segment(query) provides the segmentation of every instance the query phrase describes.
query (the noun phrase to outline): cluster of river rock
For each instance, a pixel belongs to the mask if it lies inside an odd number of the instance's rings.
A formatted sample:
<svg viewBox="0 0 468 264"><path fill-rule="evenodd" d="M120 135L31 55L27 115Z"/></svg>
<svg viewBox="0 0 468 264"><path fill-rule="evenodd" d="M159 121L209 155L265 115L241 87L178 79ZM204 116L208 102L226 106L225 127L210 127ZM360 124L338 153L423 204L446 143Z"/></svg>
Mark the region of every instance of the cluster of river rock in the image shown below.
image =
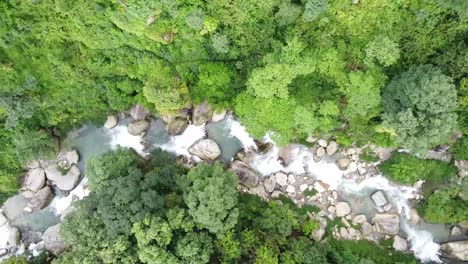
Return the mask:
<svg viewBox="0 0 468 264"><path fill-rule="evenodd" d="M319 213L310 213L309 217L318 221L320 227L311 234L312 240L321 241L324 237L328 218L338 224L331 228L333 236L339 239L365 239L376 242L385 239L393 239L393 246L396 250L412 252L423 261L433 261L440 262L439 251L450 258L468 261L467 225L462 223L453 227L437 226L444 233L439 240L446 243L439 247L429 230L422 230L424 221L411 206L411 202L421 198L420 190L423 182L418 182L411 186L399 186L390 182L380 174L377 166L380 161L373 163L360 160L361 148L340 149L336 141L308 137L311 147L293 144L279 149L267 136L261 141L253 140L241 125L226 111L214 111L209 104L205 103L193 107L182 109L178 115L166 115L161 117L170 140L160 144L151 144L146 138L152 134L152 128L160 124L150 119L150 113L141 106L133 106L126 115L129 121L122 131L118 115L108 116L103 128L125 135L116 144L133 148L143 157L153 148L159 147L179 155L176 160L185 166L190 167L201 161L212 163L218 161L222 153L223 142L206 136L205 125L223 121L230 137L238 138L241 150L226 164L239 178L239 190L256 194L267 200L276 198L283 194L300 206L307 204L320 208ZM38 160L29 162L21 194L6 201L0 212L0 258L30 250L34 255L44 248L57 256L66 249L59 233L61 219L72 210L72 199L81 199L89 193L79 165L79 149L64 148L58 154L56 160ZM56 221L50 221L39 228L30 228L31 222L17 220L29 218L36 212L55 213ZM382 160L388 158L388 150L370 147ZM458 161L461 176L466 176L467 172L464 161Z"/></svg>

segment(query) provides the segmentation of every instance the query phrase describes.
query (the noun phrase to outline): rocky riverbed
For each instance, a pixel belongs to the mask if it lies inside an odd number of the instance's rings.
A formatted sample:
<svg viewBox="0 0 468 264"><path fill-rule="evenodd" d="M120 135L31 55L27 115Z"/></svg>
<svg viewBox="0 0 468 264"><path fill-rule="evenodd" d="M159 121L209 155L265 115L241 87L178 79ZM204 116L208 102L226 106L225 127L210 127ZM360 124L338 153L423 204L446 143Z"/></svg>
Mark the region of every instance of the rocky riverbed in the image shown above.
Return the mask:
<svg viewBox="0 0 468 264"><path fill-rule="evenodd" d="M329 229L337 239L365 239L377 242L383 239L391 239L396 250L412 252L424 262L441 262L441 256L468 261L468 247L466 239L467 226L462 224L451 227L442 225L428 225L411 206L421 197L422 182L417 182L412 186L400 186L393 183L380 174L377 165L389 156L388 150L368 146L343 149L332 139L317 139L311 135L308 139L308 146L291 144L280 148L267 136L261 140L255 140L249 136L244 127L227 111L214 112L210 104L204 103L191 108L182 109L179 114L162 116L160 120L152 119L148 111L140 106L134 106L126 114L109 116L102 128L86 126L69 134L55 160L38 160L29 162L20 194L7 200L2 207L0 215L0 259L29 250L33 255L44 249L58 255L66 248L59 235L60 222L73 208L73 201L88 196L87 180L84 175L85 161L90 155L98 155L119 146L132 148L144 158L154 148L160 148L176 154L180 163L190 167L201 161L210 163L221 161L239 177L239 191L254 193L267 200L277 198L281 195L287 196L300 206L308 204L320 208L319 213L310 213L309 217L318 221L321 227L310 235L313 240L321 241L325 235L327 222L336 224ZM360 156L365 148L370 149L380 160L369 162L361 160ZM466 175L466 161L458 161L461 176Z"/></svg>

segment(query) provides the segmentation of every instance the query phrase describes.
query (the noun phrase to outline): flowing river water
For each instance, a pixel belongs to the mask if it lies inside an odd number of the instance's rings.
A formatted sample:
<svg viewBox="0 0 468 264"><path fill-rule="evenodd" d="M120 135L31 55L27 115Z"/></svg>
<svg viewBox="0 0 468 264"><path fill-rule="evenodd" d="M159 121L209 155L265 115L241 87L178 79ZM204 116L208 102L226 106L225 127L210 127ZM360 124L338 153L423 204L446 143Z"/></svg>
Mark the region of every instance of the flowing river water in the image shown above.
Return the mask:
<svg viewBox="0 0 468 264"><path fill-rule="evenodd" d="M414 198L418 190L412 187L396 185L381 175L369 177L358 183L354 180L343 177L346 172L339 169L333 161L324 159L318 162L314 161L312 152L308 147L301 145L289 145L287 149L289 153L290 161L286 166L279 159L281 149L275 145L270 151L263 155L256 152L251 162L250 166L264 176L280 171L297 175L307 175L313 179L322 181L338 192L340 199L348 202L351 206L353 215L365 214L368 218L377 211L369 195L378 190L384 190L390 203L400 213L400 235L408 239L411 249L417 258L424 262L440 262L439 243L448 241L450 231L448 226L427 224L422 220L419 224L411 225L408 220L411 207L410 200ZM199 139L207 137L213 140L220 146L222 153L220 159L225 163L230 162L241 149L257 149L253 138L247 133L245 129L232 115L228 115L225 119L217 123L210 123L200 126L189 125L185 131L180 136L170 136L165 130L164 123L160 120L153 120L144 137L130 135L127 131L128 119L120 118L119 124L111 129L86 125L81 128L69 133L62 143L63 148L74 147L80 152L79 168L84 172L86 160L92 156L102 154L119 146L133 149L140 155L144 157L154 148L159 148L178 155L183 155L195 161L199 161L198 157L189 155L188 148ZM32 234L36 231L43 232L47 227L57 224L60 220L60 215L66 211L75 199L81 199L90 193L86 187L88 178L84 177L76 188L67 197L56 190L56 196L48 207L28 215L18 210L18 217L10 224L28 227ZM20 195L15 196L17 208L24 208L25 198ZM5 227L1 227L0 232L0 237L5 234ZM272 141L267 135L263 140L265 142Z"/></svg>

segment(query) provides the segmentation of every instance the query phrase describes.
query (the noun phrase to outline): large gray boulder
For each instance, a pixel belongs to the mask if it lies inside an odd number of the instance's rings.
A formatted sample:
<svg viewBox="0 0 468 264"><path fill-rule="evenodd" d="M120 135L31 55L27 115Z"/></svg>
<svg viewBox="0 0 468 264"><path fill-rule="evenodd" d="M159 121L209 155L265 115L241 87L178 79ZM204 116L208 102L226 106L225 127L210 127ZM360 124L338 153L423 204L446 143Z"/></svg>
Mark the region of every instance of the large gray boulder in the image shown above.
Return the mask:
<svg viewBox="0 0 468 264"><path fill-rule="evenodd" d="M393 235L398 235L399 231L400 218L398 214L384 213L376 213L372 218L372 222L373 220L375 230L377 233Z"/></svg>
<svg viewBox="0 0 468 264"><path fill-rule="evenodd" d="M388 202L384 193L382 190L379 190L375 192L371 195L371 198L376 206L381 207L385 206Z"/></svg>
<svg viewBox="0 0 468 264"><path fill-rule="evenodd" d="M343 217L347 215L351 212L351 208L348 203L344 202L339 202L336 206L336 215L339 217Z"/></svg>
<svg viewBox="0 0 468 264"><path fill-rule="evenodd" d="M77 164L79 160L79 155L77 150L75 149L63 149L65 150L61 150L57 156L57 163L59 167L65 170L69 170L73 164Z"/></svg>
<svg viewBox="0 0 468 264"><path fill-rule="evenodd" d="M104 124L104 127L108 129L111 129L115 127L118 123L118 117L115 115L109 115L106 120Z"/></svg>
<svg viewBox="0 0 468 264"><path fill-rule="evenodd" d="M175 119L168 123L167 122L166 129L166 130L169 134L174 135L179 135L183 133L189 124L188 120L184 118L180 117L176 117Z"/></svg>
<svg viewBox="0 0 468 264"><path fill-rule="evenodd" d="M204 124L209 121L211 121L213 110L211 106L208 102L207 103L206 101L201 104L196 106L193 110L192 116L192 120L194 125L199 126Z"/></svg>
<svg viewBox="0 0 468 264"><path fill-rule="evenodd" d="M214 141L210 139L201 139L196 142L188 149L189 153L198 157L204 160L214 160L220 156L221 155L221 151L217 143Z"/></svg>
<svg viewBox="0 0 468 264"><path fill-rule="evenodd" d="M397 235L395 235L394 238L393 247L395 250L402 251L406 251L408 246L408 245L407 241L403 238Z"/></svg>
<svg viewBox="0 0 468 264"><path fill-rule="evenodd" d="M33 211L37 211L42 209L46 207L52 200L54 196L54 194L52 190L48 185L37 192L31 199L28 205L28 207L32 209Z"/></svg>
<svg viewBox="0 0 468 264"><path fill-rule="evenodd" d="M351 162L352 161L348 158L342 158L337 161L337 163L338 167L342 170L346 170Z"/></svg>
<svg viewBox="0 0 468 264"><path fill-rule="evenodd" d="M140 105L134 105L129 111L130 116L131 116L134 121L138 121L146 119L149 115L150 114L149 111L142 106Z"/></svg>
<svg viewBox="0 0 468 264"><path fill-rule="evenodd" d="M136 136L140 135L148 129L150 125L149 121L145 120L141 120L132 123L128 125L128 133L134 136Z"/></svg>
<svg viewBox="0 0 468 264"><path fill-rule="evenodd" d="M62 173L57 165L58 164L53 163L52 164L48 166L45 170L47 179L48 179L54 183L60 190L66 191L70 191L74 189L78 183L81 174L80 170L76 165L72 165L72 166L65 175L62 175Z"/></svg>
<svg viewBox="0 0 468 264"><path fill-rule="evenodd" d="M327 154L331 156L331 155L335 154L338 149L338 146L336 142L335 141L331 141L326 148L326 150Z"/></svg>
<svg viewBox="0 0 468 264"><path fill-rule="evenodd" d="M441 245L441 247L442 251L446 253L450 257L458 259L462 261L468 261L468 240L464 240L466 241L459 241L446 243Z"/></svg>
<svg viewBox="0 0 468 264"><path fill-rule="evenodd" d="M271 175L270 177L266 177L263 183L265 190L268 193L272 193L275 188L276 184L276 180L275 176Z"/></svg>
<svg viewBox="0 0 468 264"><path fill-rule="evenodd" d="M44 242L44 245L47 250L53 254L57 256L59 255L65 251L67 247L65 243L62 239L60 235L60 229L61 223L56 225L48 228L45 232L42 238Z"/></svg>
<svg viewBox="0 0 468 264"><path fill-rule="evenodd" d="M26 177L26 188L34 192L36 192L42 188L45 185L46 179L44 170L41 168L36 168L30 171L29 171Z"/></svg>
<svg viewBox="0 0 468 264"><path fill-rule="evenodd" d="M237 176L241 184L242 184L248 187L254 187L258 185L259 181L259 176L257 172L256 172L252 169L246 164L240 161L236 160L231 163L230 168Z"/></svg>

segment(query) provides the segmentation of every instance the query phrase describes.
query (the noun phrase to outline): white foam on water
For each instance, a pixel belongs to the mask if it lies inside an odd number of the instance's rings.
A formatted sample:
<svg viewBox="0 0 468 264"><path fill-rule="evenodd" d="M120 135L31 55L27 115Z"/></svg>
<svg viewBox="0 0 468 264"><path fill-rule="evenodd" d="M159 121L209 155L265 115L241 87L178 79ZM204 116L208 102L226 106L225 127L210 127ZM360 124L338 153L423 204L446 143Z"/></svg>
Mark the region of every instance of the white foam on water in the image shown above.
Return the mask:
<svg viewBox="0 0 468 264"><path fill-rule="evenodd" d="M424 263L434 261L432 262L442 263L440 256L440 245L434 242L432 234L425 230L420 230L404 222L403 227L404 231L407 233L411 251L413 251L414 255Z"/></svg>
<svg viewBox="0 0 468 264"><path fill-rule="evenodd" d="M169 152L173 153L177 155L183 155L189 157L192 155L187 151L194 143L200 139L204 138L206 136L205 125L197 126L193 125L189 125L181 135L171 136L170 140L166 143L158 146L160 148Z"/></svg>
<svg viewBox="0 0 468 264"><path fill-rule="evenodd" d="M78 186L77 186L70 192L68 196L62 197L56 197L52 200L51 204L51 208L53 208L54 212L56 215L60 215L64 213L66 209L70 207L73 201L78 200L80 200L89 195L90 191L87 187L87 184L88 180L85 176L81 181Z"/></svg>
<svg viewBox="0 0 468 264"><path fill-rule="evenodd" d="M111 138L110 144L112 149L116 149L119 146L134 149L140 156L144 157L148 155L144 150L145 148L142 143L142 136L134 136L128 133L127 126L122 124L108 130L108 132Z"/></svg>
<svg viewBox="0 0 468 264"><path fill-rule="evenodd" d="M226 122L225 123L230 132L229 135L231 137L235 137L240 141L243 146L244 149L257 149L256 145L253 138L250 136L245 127L241 125L239 121L235 120L233 116L229 114L226 118Z"/></svg>

